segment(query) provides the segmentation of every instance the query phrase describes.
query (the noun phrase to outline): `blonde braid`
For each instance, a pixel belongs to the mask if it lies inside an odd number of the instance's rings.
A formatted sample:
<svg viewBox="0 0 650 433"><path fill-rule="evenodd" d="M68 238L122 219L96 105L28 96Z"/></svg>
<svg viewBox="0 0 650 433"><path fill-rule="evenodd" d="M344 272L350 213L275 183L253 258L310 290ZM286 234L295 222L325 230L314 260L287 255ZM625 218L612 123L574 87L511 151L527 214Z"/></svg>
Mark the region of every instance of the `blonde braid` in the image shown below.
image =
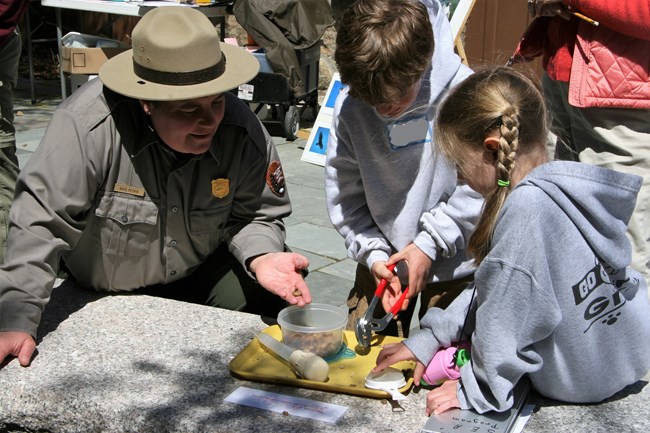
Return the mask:
<svg viewBox="0 0 650 433"><path fill-rule="evenodd" d="M492 237L497 217L511 189L511 174L515 165L515 158L519 140L519 121L513 106L506 110L512 114L503 114L500 118L501 122L500 129L501 136L497 153L497 170L499 187L494 189L485 199L484 209L477 224L477 228L468 242L468 250L478 265L486 257L490 250Z"/></svg>
<svg viewBox="0 0 650 433"><path fill-rule="evenodd" d="M501 122L500 131L501 135L497 158L497 163L498 179L509 183L515 166L515 157L518 149L519 135L519 124L518 117L513 106L507 111L512 111L512 114L505 114L501 116Z"/></svg>

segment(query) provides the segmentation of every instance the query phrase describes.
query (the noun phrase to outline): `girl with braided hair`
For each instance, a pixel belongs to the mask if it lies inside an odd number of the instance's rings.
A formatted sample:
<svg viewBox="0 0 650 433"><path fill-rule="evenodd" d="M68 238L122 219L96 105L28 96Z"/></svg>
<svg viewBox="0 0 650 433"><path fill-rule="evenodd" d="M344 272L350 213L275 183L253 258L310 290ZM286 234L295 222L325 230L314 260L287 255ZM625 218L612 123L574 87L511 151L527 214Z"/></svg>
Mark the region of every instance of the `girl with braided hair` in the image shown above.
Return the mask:
<svg viewBox="0 0 650 433"><path fill-rule="evenodd" d="M456 407L484 412L509 410L513 402L512 388L526 376L538 393L553 399L575 403L599 402L642 378L650 369L650 306L647 296L647 284L640 273L630 268L631 246L625 234L642 178L578 162L548 161L545 146L549 122L543 96L537 84L519 71L501 67L476 72L451 91L438 112L435 140L446 160L457 169L458 178L485 197L484 208L467 248L477 264L474 284L464 291L447 309L430 308L421 322L421 329L399 344L385 346L378 357L375 373L401 360L417 360L414 377L417 384L437 350L471 340L470 360L460 367L460 380L448 380L427 394L427 415Z"/></svg>

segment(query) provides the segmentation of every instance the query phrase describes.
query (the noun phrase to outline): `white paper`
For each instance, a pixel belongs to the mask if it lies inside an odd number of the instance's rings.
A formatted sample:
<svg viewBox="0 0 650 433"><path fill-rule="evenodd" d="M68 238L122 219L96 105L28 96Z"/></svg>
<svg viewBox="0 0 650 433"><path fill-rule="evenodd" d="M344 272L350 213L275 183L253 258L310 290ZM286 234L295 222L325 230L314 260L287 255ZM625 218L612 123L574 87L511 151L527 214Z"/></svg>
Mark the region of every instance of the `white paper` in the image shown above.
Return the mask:
<svg viewBox="0 0 650 433"><path fill-rule="evenodd" d="M224 399L228 402L248 406L280 413L288 413L289 415L318 420L334 424L346 411L348 407L286 395L275 393L244 387L240 387Z"/></svg>

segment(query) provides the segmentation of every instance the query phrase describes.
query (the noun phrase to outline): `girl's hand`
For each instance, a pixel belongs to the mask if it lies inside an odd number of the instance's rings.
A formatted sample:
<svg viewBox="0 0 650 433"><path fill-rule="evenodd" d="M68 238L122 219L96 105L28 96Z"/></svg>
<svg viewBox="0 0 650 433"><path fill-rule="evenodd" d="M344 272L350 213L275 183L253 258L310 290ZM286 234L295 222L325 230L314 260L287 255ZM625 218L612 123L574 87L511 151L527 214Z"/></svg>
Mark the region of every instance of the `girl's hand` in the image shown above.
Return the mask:
<svg viewBox="0 0 650 433"><path fill-rule="evenodd" d="M416 365L414 371L414 382L416 385L420 383L420 380L425 370L425 365L419 362L407 346L402 343L392 343L390 344L386 344L380 352L377 359L377 365L372 371L372 373L376 373L380 372L386 368L401 361L405 361L409 360L416 361Z"/></svg>
<svg viewBox="0 0 650 433"><path fill-rule="evenodd" d="M449 409L455 408L459 408L460 406L457 395L457 387L460 380L447 380L437 387L427 393L427 404L425 412L428 417L433 413L439 414Z"/></svg>
<svg viewBox="0 0 650 433"><path fill-rule="evenodd" d="M379 372L392 365L405 360L416 360L416 358L407 346L402 343L393 343L384 345L377 358L377 366L371 371L375 373Z"/></svg>

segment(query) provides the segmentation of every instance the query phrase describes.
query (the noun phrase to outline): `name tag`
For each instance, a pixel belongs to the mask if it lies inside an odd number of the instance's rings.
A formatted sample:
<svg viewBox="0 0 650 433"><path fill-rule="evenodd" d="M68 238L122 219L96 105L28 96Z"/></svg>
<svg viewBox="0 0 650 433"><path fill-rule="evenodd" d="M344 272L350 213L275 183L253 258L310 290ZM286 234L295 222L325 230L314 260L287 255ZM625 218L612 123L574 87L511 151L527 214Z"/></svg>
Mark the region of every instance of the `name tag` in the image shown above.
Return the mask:
<svg viewBox="0 0 650 433"><path fill-rule="evenodd" d="M136 196L143 197L144 197L145 193L145 189L141 187L137 187L123 184L115 184L114 189L115 192L118 192Z"/></svg>
<svg viewBox="0 0 650 433"><path fill-rule="evenodd" d="M432 133L430 123L427 117L412 117L414 118L402 119L387 125L388 135L392 149L397 149L416 144L424 144L432 142Z"/></svg>

